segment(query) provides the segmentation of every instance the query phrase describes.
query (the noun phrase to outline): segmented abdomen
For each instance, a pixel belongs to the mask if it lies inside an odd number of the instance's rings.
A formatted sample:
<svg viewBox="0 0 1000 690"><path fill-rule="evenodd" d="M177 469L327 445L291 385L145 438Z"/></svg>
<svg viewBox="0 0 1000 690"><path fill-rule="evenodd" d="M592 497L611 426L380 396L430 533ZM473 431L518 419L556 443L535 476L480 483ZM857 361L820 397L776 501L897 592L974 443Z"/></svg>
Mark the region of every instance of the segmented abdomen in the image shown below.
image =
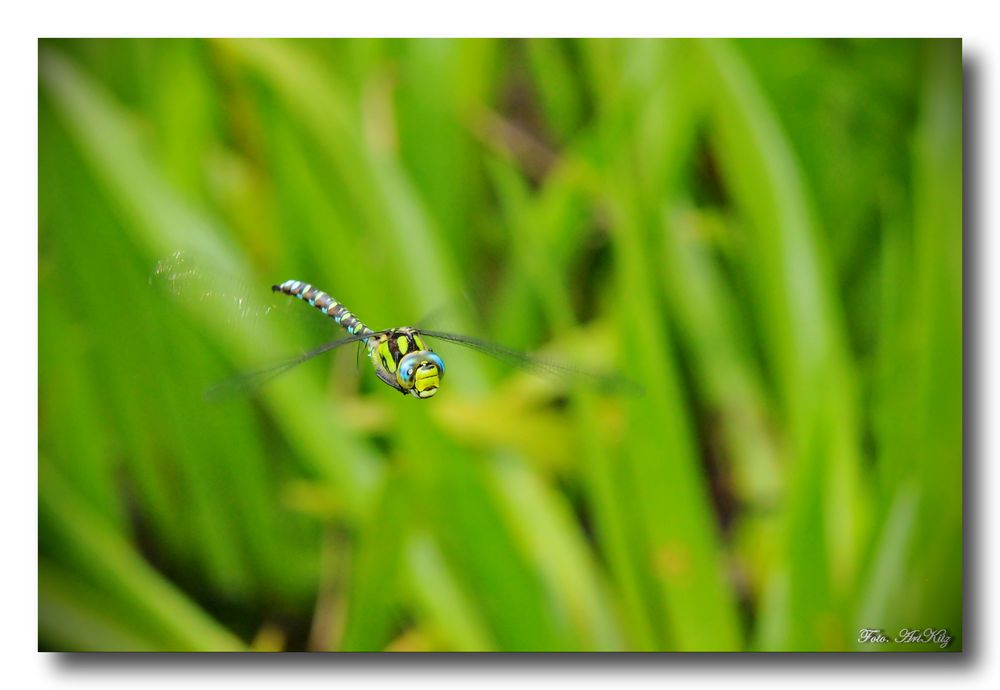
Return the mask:
<svg viewBox="0 0 1000 690"><path fill-rule="evenodd" d="M289 280L281 284L272 286L272 290L302 299L321 311L352 335L369 333L373 332L347 309L333 298L327 294L301 281Z"/></svg>

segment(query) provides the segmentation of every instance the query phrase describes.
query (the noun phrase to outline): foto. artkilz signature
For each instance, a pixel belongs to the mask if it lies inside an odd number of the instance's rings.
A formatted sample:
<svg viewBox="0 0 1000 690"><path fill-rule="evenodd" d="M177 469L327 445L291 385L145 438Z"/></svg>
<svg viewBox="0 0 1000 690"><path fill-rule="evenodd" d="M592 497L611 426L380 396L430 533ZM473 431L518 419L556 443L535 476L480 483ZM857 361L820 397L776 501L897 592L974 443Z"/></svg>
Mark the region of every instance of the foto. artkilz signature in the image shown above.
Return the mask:
<svg viewBox="0 0 1000 690"><path fill-rule="evenodd" d="M940 628L909 629L903 628L892 639L881 629L864 628L859 631L858 643L867 644L886 644L892 642L904 644L936 644L942 649L947 648L951 643L953 638L946 629Z"/></svg>

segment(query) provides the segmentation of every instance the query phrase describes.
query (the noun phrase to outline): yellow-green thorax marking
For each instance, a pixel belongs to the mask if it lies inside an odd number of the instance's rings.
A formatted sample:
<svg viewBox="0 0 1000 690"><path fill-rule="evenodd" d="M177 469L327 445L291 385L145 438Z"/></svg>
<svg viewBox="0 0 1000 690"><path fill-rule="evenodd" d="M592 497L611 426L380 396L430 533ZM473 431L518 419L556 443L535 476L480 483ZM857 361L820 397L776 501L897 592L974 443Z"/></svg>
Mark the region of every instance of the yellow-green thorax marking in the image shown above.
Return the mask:
<svg viewBox="0 0 1000 690"><path fill-rule="evenodd" d="M292 296L307 302L331 318L350 335L371 336L363 339L368 355L379 378L388 385L405 394L409 394L422 399L430 398L436 394L445 370L443 359L427 347L417 330L408 326L375 332L364 324L341 304L327 294L301 281L290 280L278 285L272 286L272 290Z"/></svg>

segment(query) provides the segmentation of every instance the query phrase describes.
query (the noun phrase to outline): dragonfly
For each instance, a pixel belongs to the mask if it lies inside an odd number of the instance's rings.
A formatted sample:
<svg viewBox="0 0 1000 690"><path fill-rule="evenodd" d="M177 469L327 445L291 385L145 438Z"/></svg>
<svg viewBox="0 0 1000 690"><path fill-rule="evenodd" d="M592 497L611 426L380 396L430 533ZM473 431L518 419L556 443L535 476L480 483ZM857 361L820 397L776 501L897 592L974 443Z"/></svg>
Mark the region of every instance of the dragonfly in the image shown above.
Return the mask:
<svg viewBox="0 0 1000 690"><path fill-rule="evenodd" d="M272 291L301 300L334 321L347 335L272 366L224 381L208 391L209 397L217 397L236 390L251 390L284 373L318 356L348 344L357 343L363 346L379 380L404 395L424 400L434 397L438 392L445 377L446 367L443 358L428 345L428 340L440 340L463 346L533 373L585 381L604 391L640 393L641 387L620 376L588 371L537 357L515 349L471 336L407 326L376 330L370 328L340 302L311 284L295 279L271 286Z"/></svg>

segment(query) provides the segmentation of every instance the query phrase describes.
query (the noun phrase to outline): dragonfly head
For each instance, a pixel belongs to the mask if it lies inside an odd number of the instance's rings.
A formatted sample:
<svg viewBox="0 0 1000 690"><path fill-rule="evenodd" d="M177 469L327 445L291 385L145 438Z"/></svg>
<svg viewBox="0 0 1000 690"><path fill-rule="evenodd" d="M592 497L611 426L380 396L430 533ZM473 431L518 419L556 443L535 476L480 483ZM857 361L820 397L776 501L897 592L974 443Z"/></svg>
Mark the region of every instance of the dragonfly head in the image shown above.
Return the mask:
<svg viewBox="0 0 1000 690"><path fill-rule="evenodd" d="M406 354L400 361L396 373L397 381L402 388L416 397L423 399L432 397L436 394L445 370L443 361L439 355L429 350L422 350Z"/></svg>

